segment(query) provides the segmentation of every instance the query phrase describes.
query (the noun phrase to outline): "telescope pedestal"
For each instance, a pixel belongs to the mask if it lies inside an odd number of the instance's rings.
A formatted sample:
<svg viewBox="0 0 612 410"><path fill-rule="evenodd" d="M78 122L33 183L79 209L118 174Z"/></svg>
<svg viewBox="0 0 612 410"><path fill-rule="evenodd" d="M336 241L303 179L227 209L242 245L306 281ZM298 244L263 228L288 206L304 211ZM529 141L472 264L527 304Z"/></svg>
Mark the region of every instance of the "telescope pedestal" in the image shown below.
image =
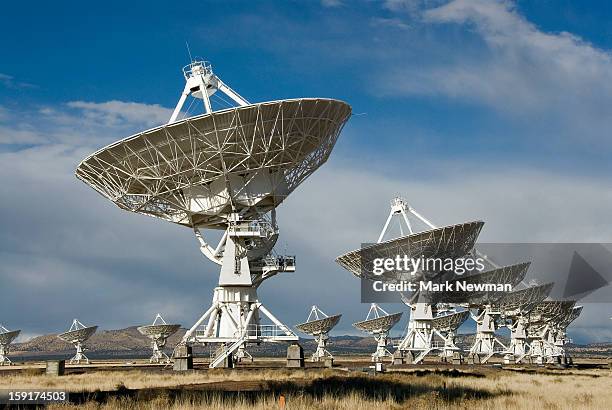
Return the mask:
<svg viewBox="0 0 612 410"><path fill-rule="evenodd" d="M297 341L298 337L285 325L281 322L258 301L256 288L252 286L224 286L215 288L212 306L205 312L191 329L184 336L183 343L195 344L220 343L224 345L210 363L210 367L218 367L227 356L236 352L238 359L253 358L244 348L247 343L291 341ZM260 323L261 315L267 318L274 324L268 326Z"/></svg>
<svg viewBox="0 0 612 410"><path fill-rule="evenodd" d="M511 333L511 341L508 349L504 355L504 363L509 364L522 363L528 353L527 330L527 319L522 315L510 329Z"/></svg>
<svg viewBox="0 0 612 410"><path fill-rule="evenodd" d="M327 341L330 337L326 334L322 333L315 336L317 341L317 348L311 357L311 362L318 362L325 361L331 359L333 360L333 356L326 348Z"/></svg>
<svg viewBox="0 0 612 410"><path fill-rule="evenodd" d="M441 358L443 362L453 362L453 360L458 360L457 353L460 353L461 349L455 345L455 331L449 331L445 336L441 334L438 335L444 340L444 345L440 354L440 358Z"/></svg>
<svg viewBox="0 0 612 410"><path fill-rule="evenodd" d="M477 329L475 342L470 351L470 357L472 361L479 363L487 363L490 358L496 354L500 354L508 349L495 335L497 327L496 320L497 313L491 311L489 307L485 307L482 313L477 316L472 316L477 324Z"/></svg>
<svg viewBox="0 0 612 410"><path fill-rule="evenodd" d="M9 350L8 345L0 345L0 366L9 365L9 367L12 363L12 362L7 356L9 352Z"/></svg>
<svg viewBox="0 0 612 410"><path fill-rule="evenodd" d="M86 363L89 364L89 360L87 356L84 353L84 348L81 342L75 342L74 345L76 349L76 354L70 359L69 363L72 364L80 364L83 359Z"/></svg>
<svg viewBox="0 0 612 410"><path fill-rule="evenodd" d="M410 352L410 357L412 357L411 363L418 364L433 350L438 348L433 340L435 332L432 323L433 317L432 306L427 303L417 302L411 306L411 313L408 325L408 332L399 345L397 350Z"/></svg>
<svg viewBox="0 0 612 410"><path fill-rule="evenodd" d="M372 355L372 362L382 362L385 357L393 357L392 353L387 349L388 341L388 332L383 332L375 335L375 339L377 342L377 347L376 351Z"/></svg>
<svg viewBox="0 0 612 410"><path fill-rule="evenodd" d="M220 347L216 352L209 365L212 369L222 364L230 355L237 357L238 361L253 357L244 349L247 343L290 341L297 341L298 337L265 308L258 300L257 287L265 280L275 275L279 272L295 270L294 258L272 256L271 252L278 236L274 211L270 221L264 218L256 220L244 220L239 213L231 213L227 220L227 228L218 246L214 249L205 241L198 229L194 229L195 234L200 243L200 249L207 258L220 265L219 286L214 289L212 305L199 319L183 337L182 344L203 343L221 343ZM272 321L272 325L261 325L261 315Z"/></svg>
<svg viewBox="0 0 612 410"><path fill-rule="evenodd" d="M153 353L150 359L150 363L160 363L160 359L163 363L168 364L172 363L168 355L162 350L164 345L165 345L165 340L163 344L163 345L154 340L152 344Z"/></svg>

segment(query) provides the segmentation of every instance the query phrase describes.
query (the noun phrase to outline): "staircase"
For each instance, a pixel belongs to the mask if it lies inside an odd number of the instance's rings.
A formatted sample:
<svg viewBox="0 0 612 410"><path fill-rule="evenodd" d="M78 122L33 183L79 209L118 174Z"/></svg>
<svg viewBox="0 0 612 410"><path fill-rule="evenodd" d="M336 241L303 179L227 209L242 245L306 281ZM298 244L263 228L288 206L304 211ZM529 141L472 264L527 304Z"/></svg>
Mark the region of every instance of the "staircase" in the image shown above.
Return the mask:
<svg viewBox="0 0 612 410"><path fill-rule="evenodd" d="M249 335L245 334L239 339L227 347L226 345L222 345L215 353L215 355L208 368L215 368L219 366L228 356L232 354L245 342Z"/></svg>

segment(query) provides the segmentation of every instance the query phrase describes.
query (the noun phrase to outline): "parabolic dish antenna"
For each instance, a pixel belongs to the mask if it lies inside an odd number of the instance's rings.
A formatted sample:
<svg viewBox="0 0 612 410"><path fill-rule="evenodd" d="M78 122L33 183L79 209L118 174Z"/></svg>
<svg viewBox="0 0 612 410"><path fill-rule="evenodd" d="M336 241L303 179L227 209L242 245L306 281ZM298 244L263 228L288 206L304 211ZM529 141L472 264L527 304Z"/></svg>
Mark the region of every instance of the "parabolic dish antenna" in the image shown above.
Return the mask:
<svg viewBox="0 0 612 410"><path fill-rule="evenodd" d="M229 216L239 212L243 220L255 218L275 208L303 181L328 159L341 130L351 113L351 107L343 101L321 98L311 99L307 98L259 103L218 111L189 118L139 133L103 148L83 160L76 170L76 176L121 208L187 226L226 229Z"/></svg>
<svg viewBox="0 0 612 410"><path fill-rule="evenodd" d="M9 365L13 362L7 357L9 352L9 346L19 334L20 334L21 330L15 330L11 331L2 325L0 325L0 366Z"/></svg>
<svg viewBox="0 0 612 410"><path fill-rule="evenodd" d="M449 258L453 259L463 257L471 251L484 224L480 221L475 221L422 231L394 239L369 245L342 255L337 258L336 262L359 278L364 275L366 279L380 280L384 278L394 280L416 280L420 278L413 276L408 272L388 271L379 276L374 275L371 271L375 259L381 258L394 260L399 254L401 258L405 255L409 258L437 258L444 259Z"/></svg>
<svg viewBox="0 0 612 410"><path fill-rule="evenodd" d="M449 314L446 314L434 317L431 323L434 328L440 331L450 331L454 332L467 320L470 315L469 311L465 311L457 312Z"/></svg>
<svg viewBox="0 0 612 410"><path fill-rule="evenodd" d="M566 301L545 300L537 304L529 313L528 319L530 325L544 324L548 322L556 322L568 316L577 302L572 300Z"/></svg>
<svg viewBox="0 0 612 410"><path fill-rule="evenodd" d="M449 280L453 285L453 289L457 289L456 282L465 282L466 286L471 285L487 285L510 284L513 288L519 284L524 278L529 268L530 263L520 263L520 264L504 266L479 273L465 276L461 276L453 275L453 279ZM477 307L484 304L493 303L507 292L503 292L492 290L488 290L486 286L482 286L481 291L474 286L475 290L467 291L463 292L459 291L447 292L431 292L426 296L434 303L452 303L459 304L470 307Z"/></svg>
<svg viewBox="0 0 612 410"><path fill-rule="evenodd" d="M457 329L467 320L470 315L469 309L468 310L437 315L431 321L431 325L434 336L442 339L443 347L439 349L440 351L439 355L442 361L449 362L461 358L461 350L455 343Z"/></svg>
<svg viewBox="0 0 612 410"><path fill-rule="evenodd" d="M170 363L171 361L169 357L163 350L169 337L180 329L180 324L167 324L161 315L158 313L151 325L141 326L136 329L143 335L151 339L153 353L150 359L150 363L159 363L161 359L164 363Z"/></svg>
<svg viewBox="0 0 612 410"><path fill-rule="evenodd" d="M296 325L296 328L302 332L308 334L315 336L320 334L327 333L334 327L336 326L340 319L342 315L338 314L333 316L327 317L306 322ZM321 311L318 312L321 313Z"/></svg>
<svg viewBox="0 0 612 410"><path fill-rule="evenodd" d="M545 299L553 288L554 283L548 283L510 292L504 292L500 294L496 292L491 295L487 295L487 301L480 306L474 304L469 307L474 308L478 311L473 317L477 324L477 331L475 341L470 350L471 359L479 363L486 363L494 354L503 354L506 360L512 359L516 363L520 363L527 353L526 348L526 329L528 322L526 315L539 303ZM496 337L495 333L500 324L500 317L503 326L507 326L511 332L510 346L506 346Z"/></svg>
<svg viewBox="0 0 612 410"><path fill-rule="evenodd" d="M382 361L386 357L392 357L391 352L387 349L389 332L391 328L401 320L402 312L390 314L373 302L365 320L353 324L354 327L367 333L372 334L377 342L377 349L372 355L372 361L377 362Z"/></svg>
<svg viewBox="0 0 612 410"><path fill-rule="evenodd" d="M566 328L575 320L579 317L583 309L583 306L577 306L573 308L572 309L567 316L560 321L560 325Z"/></svg>
<svg viewBox="0 0 612 410"><path fill-rule="evenodd" d="M57 335L60 339L72 344L73 344L76 349L76 355L70 359L70 364L80 364L81 360L85 360L88 365L89 361L88 357L83 353L86 349L83 343L87 340L96 332L98 326L91 326L89 327L82 324L78 319L74 319L71 326L68 331Z"/></svg>
<svg viewBox="0 0 612 410"><path fill-rule="evenodd" d="M571 322L577 318L582 310L582 306L574 306L576 301L546 301L539 304L530 312L529 319L529 325L531 342L529 354L534 362L541 364L546 363L556 363L571 364L572 358L566 353L565 344L571 342L567 337L567 328Z"/></svg>
<svg viewBox="0 0 612 410"><path fill-rule="evenodd" d="M273 250L279 234L275 210L303 181L327 161L344 125L351 115L351 107L343 101L324 98L301 98L251 104L221 80L213 71L209 62L196 60L184 68L185 87L168 124L138 133L101 149L84 159L76 170L76 176L122 209L154 217L192 228L204 256L220 266L219 286L215 288L212 305L185 334L181 344L208 343L221 344L209 367L217 367L236 351L244 353L245 344L266 342L297 341L298 337L258 301L257 288L262 282L278 273L295 271L295 257L277 255ZM178 119L188 97L203 101L204 114ZM213 111L211 98L223 93L236 107ZM225 230L216 247L211 245L202 231L211 229ZM268 319L272 324L261 324L262 316Z"/></svg>
<svg viewBox="0 0 612 410"><path fill-rule="evenodd" d="M389 331L401 318L403 312L397 312L399 313L390 314L376 318L362 321L353 324L354 327L365 332L370 333L376 333Z"/></svg>
<svg viewBox="0 0 612 410"><path fill-rule="evenodd" d="M326 348L327 341L329 337L328 334L331 329L337 325L342 315L341 314L330 316L321 311L316 305L312 307L306 322L294 326L301 332L314 336L317 341L317 348L312 357L312 361L315 362L323 360L327 358L333 359L333 356Z"/></svg>
<svg viewBox="0 0 612 410"><path fill-rule="evenodd" d="M533 286L516 291L506 293L500 298L494 302L494 308L500 311L505 317L518 316L527 313L533 309L537 304L545 299L553 288L554 282L541 285Z"/></svg>

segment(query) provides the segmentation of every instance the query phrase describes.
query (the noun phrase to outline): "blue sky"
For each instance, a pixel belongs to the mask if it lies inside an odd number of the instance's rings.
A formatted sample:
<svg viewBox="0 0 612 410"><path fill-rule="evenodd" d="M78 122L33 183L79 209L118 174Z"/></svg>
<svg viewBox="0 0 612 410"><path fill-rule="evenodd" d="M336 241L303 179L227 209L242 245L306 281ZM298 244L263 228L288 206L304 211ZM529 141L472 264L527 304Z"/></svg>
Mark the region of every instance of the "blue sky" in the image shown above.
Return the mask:
<svg viewBox="0 0 612 410"><path fill-rule="evenodd" d="M0 224L1 279L14 290L2 298L0 322L29 329L31 334L58 330L72 318L74 307L56 302L67 295L70 281L79 280L87 295L72 296L82 302L83 320L108 328L138 324L160 309L188 325L208 302L215 275L199 255L190 234L178 227L119 211L72 177L75 166L89 152L139 130L165 122L183 87L180 68L189 62L185 42L189 42L192 53L211 61L217 74L251 101L318 96L347 100L356 115L351 118L328 164L310 179L280 208L281 242L298 254L301 265L295 276L275 279L261 289L273 309L285 309L287 323L299 323L316 298L327 312L345 311L344 332L368 310L357 304L358 284L332 262L335 256L375 238L387 214L388 200L398 193L439 224L481 218L487 222L482 238L491 241L612 241L611 191L612 61L612 11L606 3L578 1L390 0L319 2L202 2L189 9L164 2L8 2L0 18ZM583 341L612 339L610 325L588 308L574 335ZM312 298L295 303L295 289L311 290ZM37 299L18 311L15 306L28 296ZM148 289L149 294L134 296L126 288ZM330 282L330 290L319 291L316 282ZM38 314L51 303L48 318ZM193 281L202 281L201 288L193 291ZM346 287L344 298L332 297Z"/></svg>

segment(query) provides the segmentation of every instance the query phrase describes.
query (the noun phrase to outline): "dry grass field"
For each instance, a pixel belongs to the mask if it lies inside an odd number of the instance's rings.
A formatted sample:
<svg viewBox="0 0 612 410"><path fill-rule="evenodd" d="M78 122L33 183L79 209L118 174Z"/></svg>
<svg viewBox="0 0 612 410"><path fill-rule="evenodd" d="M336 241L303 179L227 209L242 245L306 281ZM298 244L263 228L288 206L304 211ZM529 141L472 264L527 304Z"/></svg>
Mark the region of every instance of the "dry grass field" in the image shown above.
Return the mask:
<svg viewBox="0 0 612 410"><path fill-rule="evenodd" d="M92 370L85 373L54 377L45 376L26 370L20 373L0 374L0 389L33 389L48 388L70 390L81 404L78 408L95 409L245 409L266 409L281 408L281 396L285 397L285 409L400 409L404 408L419 409L612 409L612 372L606 369L579 370L575 369L551 370L531 368L526 371L497 369L488 367L465 367L458 371L430 368L418 370L408 368L376 375L361 372L336 369L309 369L305 370L269 369L206 370L183 373L168 371L126 370ZM56 409L76 408L76 404L51 406Z"/></svg>

